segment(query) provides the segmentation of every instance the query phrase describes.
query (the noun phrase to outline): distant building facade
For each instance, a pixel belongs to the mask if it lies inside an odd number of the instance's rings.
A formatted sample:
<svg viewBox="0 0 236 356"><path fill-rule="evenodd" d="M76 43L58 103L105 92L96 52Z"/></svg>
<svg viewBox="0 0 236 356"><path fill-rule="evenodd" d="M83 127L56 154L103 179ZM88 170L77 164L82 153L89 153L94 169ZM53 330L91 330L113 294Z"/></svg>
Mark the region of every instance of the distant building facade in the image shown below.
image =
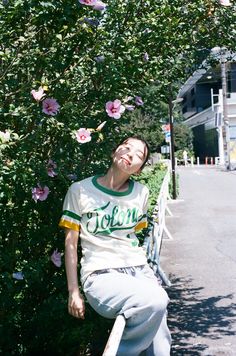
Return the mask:
<svg viewBox="0 0 236 356"><path fill-rule="evenodd" d="M194 138L193 144L196 157L200 157L200 162L205 162L205 157L219 157L220 162L224 162L224 153L222 132L223 118L222 107L223 105L221 73L220 65L215 68L201 69L197 70L186 82L180 90L178 96L183 98L182 104L182 112L185 119L185 123L192 129ZM236 62L227 62L227 102L229 127L230 147L230 160L234 169L236 166Z"/></svg>

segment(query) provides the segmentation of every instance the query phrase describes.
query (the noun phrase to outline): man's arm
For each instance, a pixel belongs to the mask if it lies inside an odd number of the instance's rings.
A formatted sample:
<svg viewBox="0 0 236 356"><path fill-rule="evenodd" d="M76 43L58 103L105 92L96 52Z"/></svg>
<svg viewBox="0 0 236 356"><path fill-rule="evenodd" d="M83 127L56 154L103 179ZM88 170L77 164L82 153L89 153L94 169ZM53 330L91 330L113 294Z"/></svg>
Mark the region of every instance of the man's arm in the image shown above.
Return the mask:
<svg viewBox="0 0 236 356"><path fill-rule="evenodd" d="M75 317L84 319L85 307L84 299L80 293L79 288L78 282L77 267L78 262L77 251L78 244L79 232L71 229L66 228L65 231L65 261L67 280L69 294L68 305L68 309L69 313Z"/></svg>

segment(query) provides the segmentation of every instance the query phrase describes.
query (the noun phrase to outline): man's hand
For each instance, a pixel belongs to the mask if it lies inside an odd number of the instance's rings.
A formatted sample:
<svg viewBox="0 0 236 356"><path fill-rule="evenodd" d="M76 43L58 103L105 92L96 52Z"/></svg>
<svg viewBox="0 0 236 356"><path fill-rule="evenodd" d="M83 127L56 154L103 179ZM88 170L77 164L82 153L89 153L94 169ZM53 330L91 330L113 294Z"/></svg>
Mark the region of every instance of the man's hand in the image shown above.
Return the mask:
<svg viewBox="0 0 236 356"><path fill-rule="evenodd" d="M71 292L69 292L68 307L68 312L73 316L79 318L84 319L85 310L85 306L84 299L80 294L78 290Z"/></svg>

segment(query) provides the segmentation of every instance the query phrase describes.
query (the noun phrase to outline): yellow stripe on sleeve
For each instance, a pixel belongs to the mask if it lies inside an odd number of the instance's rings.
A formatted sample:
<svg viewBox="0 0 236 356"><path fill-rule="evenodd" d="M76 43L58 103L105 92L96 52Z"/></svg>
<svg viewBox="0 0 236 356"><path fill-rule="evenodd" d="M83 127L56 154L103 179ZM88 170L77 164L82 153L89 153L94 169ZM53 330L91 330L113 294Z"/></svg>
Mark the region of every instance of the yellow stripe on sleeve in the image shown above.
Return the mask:
<svg viewBox="0 0 236 356"><path fill-rule="evenodd" d="M59 223L60 228L61 227L67 228L77 231L81 230L80 229L80 225L78 225L72 222L70 222L64 219L61 219Z"/></svg>
<svg viewBox="0 0 236 356"><path fill-rule="evenodd" d="M148 226L148 222L146 221L142 222L139 222L135 227L135 232L137 232L147 227Z"/></svg>

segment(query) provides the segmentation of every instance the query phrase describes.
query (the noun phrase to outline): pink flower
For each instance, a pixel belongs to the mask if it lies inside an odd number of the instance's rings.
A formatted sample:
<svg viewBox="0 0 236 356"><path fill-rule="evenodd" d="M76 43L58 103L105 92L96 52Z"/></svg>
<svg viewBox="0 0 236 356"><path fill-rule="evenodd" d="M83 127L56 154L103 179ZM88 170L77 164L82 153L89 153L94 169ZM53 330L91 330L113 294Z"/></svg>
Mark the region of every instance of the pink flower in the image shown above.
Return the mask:
<svg viewBox="0 0 236 356"><path fill-rule="evenodd" d="M103 10L106 8L106 4L99 0L79 0L79 4L80 3L83 5L91 6L92 7L96 10L102 11Z"/></svg>
<svg viewBox="0 0 236 356"><path fill-rule="evenodd" d="M81 5L93 6L94 6L94 5L96 2L96 0L79 0L79 3L83 4Z"/></svg>
<svg viewBox="0 0 236 356"><path fill-rule="evenodd" d="M129 104L125 105L126 110L131 111L132 111L136 108L135 107L134 105L127 105Z"/></svg>
<svg viewBox="0 0 236 356"><path fill-rule="evenodd" d="M76 138L79 143L86 143L91 141L91 135L90 131L84 128L80 128L80 129L76 131Z"/></svg>
<svg viewBox="0 0 236 356"><path fill-rule="evenodd" d="M47 170L48 176L53 177L54 177L58 174L52 169L54 168L47 168Z"/></svg>
<svg viewBox="0 0 236 356"><path fill-rule="evenodd" d="M52 160L50 158L47 164L47 170L48 176L53 177L54 177L58 174L53 170L57 168L57 164Z"/></svg>
<svg viewBox="0 0 236 356"><path fill-rule="evenodd" d="M41 87L39 87L38 91L34 90L31 91L31 93L33 97L36 101L40 101L46 94L44 93L44 89Z"/></svg>
<svg viewBox="0 0 236 356"><path fill-rule="evenodd" d="M219 0L220 4L224 6L231 6L230 0Z"/></svg>
<svg viewBox="0 0 236 356"><path fill-rule="evenodd" d="M125 110L125 106L122 105L120 100L116 99L117 100L107 102L106 105L106 111L109 117L113 117L114 119L118 119L122 116L121 115Z"/></svg>
<svg viewBox="0 0 236 356"><path fill-rule="evenodd" d="M46 186L43 187L38 184L38 187L33 188L32 191L32 197L35 201L36 203L37 201L38 200L42 201L46 200L49 193L49 188Z"/></svg>
<svg viewBox="0 0 236 356"><path fill-rule="evenodd" d="M93 9L100 11L101 11L105 10L107 5L101 1L96 1L96 2L93 7Z"/></svg>
<svg viewBox="0 0 236 356"><path fill-rule="evenodd" d="M142 106L144 104L141 97L137 96L135 98L135 104L138 106Z"/></svg>
<svg viewBox="0 0 236 356"><path fill-rule="evenodd" d="M57 249L56 249L51 256L51 260L54 264L57 267L61 267L62 262L61 261L61 253L57 251L59 250Z"/></svg>
<svg viewBox="0 0 236 356"><path fill-rule="evenodd" d="M60 106L57 102L56 99L52 98L48 98L43 101L43 110L42 110L45 114L54 116L55 115L56 115L59 110Z"/></svg>

